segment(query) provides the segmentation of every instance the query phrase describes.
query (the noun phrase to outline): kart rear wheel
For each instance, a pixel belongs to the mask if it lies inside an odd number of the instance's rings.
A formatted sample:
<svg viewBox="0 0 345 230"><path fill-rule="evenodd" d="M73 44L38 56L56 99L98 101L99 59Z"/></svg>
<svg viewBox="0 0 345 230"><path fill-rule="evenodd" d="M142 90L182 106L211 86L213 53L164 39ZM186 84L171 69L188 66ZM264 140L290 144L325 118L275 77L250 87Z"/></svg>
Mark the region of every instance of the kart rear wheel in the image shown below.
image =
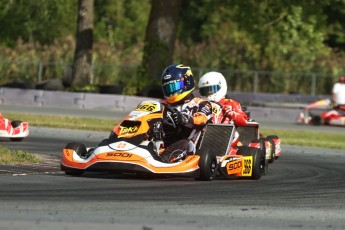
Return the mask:
<svg viewBox="0 0 345 230"><path fill-rule="evenodd" d="M268 171L268 164L270 159L272 159L272 156L270 155L268 160L266 157L266 150L267 152L265 142L268 141L266 138L261 137L258 141L260 144L260 148L264 155L265 159L265 166L264 175L267 175ZM271 152L270 153L271 155Z"/></svg>
<svg viewBox="0 0 345 230"><path fill-rule="evenodd" d="M252 156L253 160L252 167L252 176L249 178L256 180L260 179L263 174L264 176L265 172L265 167L267 166L265 162L266 162L265 156L261 149L253 147L244 146L240 146L238 149L237 154L239 155L248 156Z"/></svg>
<svg viewBox="0 0 345 230"><path fill-rule="evenodd" d="M274 143L273 139L278 139L278 136L274 135L269 135L271 136L267 136L267 140L271 143L271 159L267 162L272 163L277 159L280 157L276 156L275 155L275 151L276 151L275 147L275 143Z"/></svg>
<svg viewBox="0 0 345 230"><path fill-rule="evenodd" d="M313 115L311 119L311 123L316 126L322 125L322 120L321 116L317 115Z"/></svg>
<svg viewBox="0 0 345 230"><path fill-rule="evenodd" d="M196 154L200 155L199 166L199 175L196 179L196 180L209 181L213 180L213 179L216 175L218 166L216 154L209 149L200 149L200 151Z"/></svg>

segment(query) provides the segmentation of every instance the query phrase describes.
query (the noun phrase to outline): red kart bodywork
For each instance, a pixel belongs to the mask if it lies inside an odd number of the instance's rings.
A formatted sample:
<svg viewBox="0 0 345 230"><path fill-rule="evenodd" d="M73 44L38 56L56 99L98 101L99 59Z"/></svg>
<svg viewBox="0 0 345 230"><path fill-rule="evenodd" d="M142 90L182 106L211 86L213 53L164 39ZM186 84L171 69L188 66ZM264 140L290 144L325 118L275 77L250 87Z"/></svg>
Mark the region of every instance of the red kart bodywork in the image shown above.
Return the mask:
<svg viewBox="0 0 345 230"><path fill-rule="evenodd" d="M29 135L29 127L28 122L23 122L19 120L16 120L12 121L3 117L1 113L0 114L0 138L9 138L13 141L21 141L21 140Z"/></svg>
<svg viewBox="0 0 345 230"><path fill-rule="evenodd" d="M301 111L297 119L297 122L302 124L315 125L322 125L341 126L345 127L345 105L333 107L332 105L332 101L329 99L323 99L310 104L306 106L302 112Z"/></svg>

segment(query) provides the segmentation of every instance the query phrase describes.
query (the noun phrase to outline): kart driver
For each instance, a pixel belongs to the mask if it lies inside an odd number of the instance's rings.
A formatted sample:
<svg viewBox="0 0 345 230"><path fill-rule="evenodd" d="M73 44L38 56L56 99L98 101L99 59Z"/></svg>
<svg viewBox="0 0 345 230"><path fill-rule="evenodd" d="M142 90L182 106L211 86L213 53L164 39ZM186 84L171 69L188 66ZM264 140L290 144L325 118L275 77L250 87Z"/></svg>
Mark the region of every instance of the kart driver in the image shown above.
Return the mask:
<svg viewBox="0 0 345 230"><path fill-rule="evenodd" d="M337 83L334 84L332 91L332 98L335 104L335 109L345 110L345 76L340 76Z"/></svg>
<svg viewBox="0 0 345 230"><path fill-rule="evenodd" d="M344 124L343 120L345 115L345 76L340 76L338 80L338 82L333 85L332 94L332 101L334 104L334 109L329 111L324 112L321 114L322 122L323 123L327 125L342 125Z"/></svg>
<svg viewBox="0 0 345 230"><path fill-rule="evenodd" d="M200 78L198 86L200 95L205 98L212 102L213 111L212 122L215 123L225 123L227 124L232 123L236 126L245 126L249 118L246 113L242 109L240 103L232 99L226 99L227 89L227 84L225 79L223 75L218 72L212 71L205 74ZM239 136L238 132L235 132L235 136L232 145L235 146L238 142Z"/></svg>
<svg viewBox="0 0 345 230"><path fill-rule="evenodd" d="M196 153L196 145L203 129L207 123L211 121L212 115L211 106L210 102L194 96L193 91L195 90L193 74L190 67L179 64L169 65L163 72L161 80L163 92L165 99L162 103L173 109L174 110L169 112L174 124L163 123L163 129L165 133L165 136L163 140L166 148L161 156L165 162L176 162L184 159L187 155Z"/></svg>
<svg viewBox="0 0 345 230"><path fill-rule="evenodd" d="M227 88L227 84L225 78L221 73L212 71L205 74L200 78L198 86L199 86L199 91L201 96L208 99L210 101L219 104L222 108L221 112L218 117L214 115L212 119L213 123L228 123L233 122L237 126L243 126L247 123L248 117L246 113L242 109L240 103L232 99L226 99Z"/></svg>

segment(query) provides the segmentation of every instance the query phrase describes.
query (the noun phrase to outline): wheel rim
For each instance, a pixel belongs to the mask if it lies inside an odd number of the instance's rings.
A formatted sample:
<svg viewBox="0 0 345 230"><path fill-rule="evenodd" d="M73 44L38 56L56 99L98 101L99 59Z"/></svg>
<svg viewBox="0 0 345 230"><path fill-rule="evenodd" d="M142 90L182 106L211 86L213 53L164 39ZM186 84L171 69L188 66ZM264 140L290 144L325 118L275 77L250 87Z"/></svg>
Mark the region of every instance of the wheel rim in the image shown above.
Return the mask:
<svg viewBox="0 0 345 230"><path fill-rule="evenodd" d="M211 161L210 170L212 175L214 175L216 171L217 164L215 160L213 160Z"/></svg>
<svg viewBox="0 0 345 230"><path fill-rule="evenodd" d="M261 158L260 163L260 172L263 173L264 173L265 167L265 158Z"/></svg>

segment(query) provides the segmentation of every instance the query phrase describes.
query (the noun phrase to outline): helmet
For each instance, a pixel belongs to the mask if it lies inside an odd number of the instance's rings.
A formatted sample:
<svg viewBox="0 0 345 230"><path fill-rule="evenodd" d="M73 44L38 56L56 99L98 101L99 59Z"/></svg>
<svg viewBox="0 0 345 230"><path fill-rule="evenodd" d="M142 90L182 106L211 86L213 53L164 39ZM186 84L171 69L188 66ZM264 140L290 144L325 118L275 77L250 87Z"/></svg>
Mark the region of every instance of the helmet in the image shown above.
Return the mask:
<svg viewBox="0 0 345 230"><path fill-rule="evenodd" d="M341 83L345 83L345 76L340 76L338 81Z"/></svg>
<svg viewBox="0 0 345 230"><path fill-rule="evenodd" d="M195 90L193 74L190 67L182 64L175 64L169 66L163 71L161 80L163 93L165 98L166 98L168 103L176 103L182 100L187 96Z"/></svg>
<svg viewBox="0 0 345 230"><path fill-rule="evenodd" d="M205 74L200 78L198 86L199 87L199 91L201 96L207 98L208 100L217 102L219 101L226 96L227 90L227 85L226 81L224 77L221 73L213 71Z"/></svg>

